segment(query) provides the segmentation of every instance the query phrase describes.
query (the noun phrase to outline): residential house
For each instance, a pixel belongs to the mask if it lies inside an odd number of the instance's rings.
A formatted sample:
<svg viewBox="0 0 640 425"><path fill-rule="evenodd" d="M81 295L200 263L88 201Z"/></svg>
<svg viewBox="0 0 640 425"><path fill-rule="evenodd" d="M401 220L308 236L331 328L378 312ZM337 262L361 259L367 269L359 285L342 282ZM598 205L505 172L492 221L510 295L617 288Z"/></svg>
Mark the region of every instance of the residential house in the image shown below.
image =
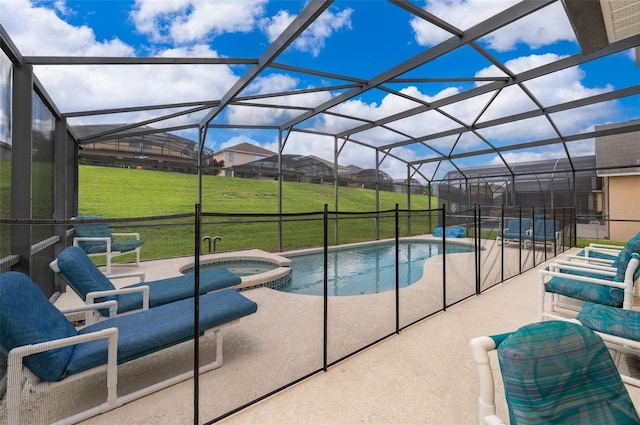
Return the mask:
<svg viewBox="0 0 640 425"><path fill-rule="evenodd" d="M241 143L236 145L224 148L222 150L213 153L213 158L217 161L224 161L224 165L223 172L220 174L229 177L235 177L233 167L243 164L260 160L276 155L277 153L249 143Z"/></svg>

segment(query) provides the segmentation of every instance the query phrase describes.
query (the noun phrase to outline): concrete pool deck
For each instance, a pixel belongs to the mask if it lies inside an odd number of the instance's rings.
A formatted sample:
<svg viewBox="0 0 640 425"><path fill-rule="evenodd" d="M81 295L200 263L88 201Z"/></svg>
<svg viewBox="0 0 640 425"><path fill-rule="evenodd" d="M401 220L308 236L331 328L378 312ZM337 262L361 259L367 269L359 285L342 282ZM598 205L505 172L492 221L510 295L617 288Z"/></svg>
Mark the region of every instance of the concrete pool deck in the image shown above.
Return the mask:
<svg viewBox="0 0 640 425"><path fill-rule="evenodd" d="M477 424L478 377L469 349L469 340L476 336L506 332L537 320L538 270L543 264L490 289L479 296L469 298L378 343L287 389L220 421L223 425L279 424ZM242 404L238 400L250 401L322 366L322 298L284 293L265 288L243 291L244 295L258 303L258 312L225 329L224 364L221 368L200 376L200 423L206 422ZM335 358L394 330L386 323L392 319L393 305L386 299L389 293L360 297L331 297L330 342L331 356ZM89 424L193 424L193 381L189 380L83 422ZM121 393L162 375L190 365L192 360L190 345L185 344L125 365L119 379ZM73 403L71 393L91 398L87 388L103 386L95 377L92 382L79 382L77 387L63 385L55 397L35 394L30 402ZM466 281L474 266L457 256L448 266L447 279L453 281ZM173 259L142 264L149 281L177 270ZM431 276L436 277L442 261L435 258L429 262ZM640 389L627 386L636 406L640 406ZM73 302L73 295L67 292L57 301L61 305ZM381 325L365 326L368 316L383 319ZM507 418L504 400L498 398L498 413ZM402 320L410 321L408 312Z"/></svg>

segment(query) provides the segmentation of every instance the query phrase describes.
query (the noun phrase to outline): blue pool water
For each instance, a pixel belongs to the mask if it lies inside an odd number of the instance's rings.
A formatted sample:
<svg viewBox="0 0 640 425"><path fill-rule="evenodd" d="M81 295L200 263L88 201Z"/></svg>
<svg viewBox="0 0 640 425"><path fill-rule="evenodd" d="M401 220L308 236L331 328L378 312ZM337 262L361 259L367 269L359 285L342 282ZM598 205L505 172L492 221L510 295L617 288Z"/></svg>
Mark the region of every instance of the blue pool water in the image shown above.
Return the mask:
<svg viewBox="0 0 640 425"><path fill-rule="evenodd" d="M328 252L328 295L335 296L356 295L378 293L395 289L395 243L386 243L334 250ZM323 295L323 252L291 256L292 280L290 286L281 289L287 292L311 295ZM426 241L404 241L399 243L399 273L400 287L406 287L416 282L422 277L424 263L430 257L442 254L442 243ZM447 254L473 251L473 247L455 244L446 244Z"/></svg>

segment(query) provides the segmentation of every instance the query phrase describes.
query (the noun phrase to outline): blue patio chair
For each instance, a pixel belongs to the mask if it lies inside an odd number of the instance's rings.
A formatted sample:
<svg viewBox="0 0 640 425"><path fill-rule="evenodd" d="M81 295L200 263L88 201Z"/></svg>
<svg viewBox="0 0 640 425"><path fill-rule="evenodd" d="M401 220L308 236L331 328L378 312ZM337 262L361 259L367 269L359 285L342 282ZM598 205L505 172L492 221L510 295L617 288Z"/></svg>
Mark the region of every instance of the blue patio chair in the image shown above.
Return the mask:
<svg viewBox="0 0 640 425"><path fill-rule="evenodd" d="M66 419L67 423L75 423L177 383L193 377L193 371L184 373L129 394L119 397L117 393L118 365L193 339L194 335L194 307L192 298L179 301L136 313L107 319L79 330L72 326L63 313L54 306L28 276L18 272L0 273L0 332L1 354L8 358L7 383L7 413L9 425L19 424L20 420L20 401L24 374L33 384L32 391L81 374L93 374L106 371L107 401L98 406L93 407ZM216 350L214 359L200 368L199 374L222 366L222 337L220 329L256 312L258 305L233 289L222 290L200 296L199 329L203 332L212 332ZM85 306L71 311L111 306L114 301L108 301L101 305Z"/></svg>
<svg viewBox="0 0 640 425"><path fill-rule="evenodd" d="M106 256L106 273L111 274L112 258L118 256L130 253L135 253L136 261L135 265L139 267L140 261L140 249L144 242L140 237L140 233L112 233L108 225L101 216L78 216L74 218L74 230L75 236L73 240L73 245L82 248L89 256Z"/></svg>
<svg viewBox="0 0 640 425"><path fill-rule="evenodd" d="M506 423L496 413L494 380L488 353L496 349L502 377L510 425L573 424L639 424L640 420L611 356L601 338L588 328L575 323L563 321L548 321L526 325L513 332L499 335L478 337L471 340L471 349L479 374L480 386L479 409L479 424L494 425Z"/></svg>
<svg viewBox="0 0 640 425"><path fill-rule="evenodd" d="M530 245L537 242L546 244L548 242L553 242L556 247L561 246L561 225L559 220L553 220L537 218L533 222L532 228L524 237L525 243Z"/></svg>
<svg viewBox="0 0 640 425"><path fill-rule="evenodd" d="M563 317L556 314L556 307L572 310L578 310L583 302L592 302L619 308L630 309L633 305L634 283L640 274L638 253L630 253L625 261L621 260L615 272L599 272L602 276L596 276L596 272L592 269L589 276L582 275L585 269L561 264L550 264L548 268L539 271L539 320L549 318L562 319ZM573 302L565 302L560 296L575 300ZM548 293L551 297L550 303L546 300Z"/></svg>
<svg viewBox="0 0 640 425"><path fill-rule="evenodd" d="M507 243L510 241L516 241L519 243L526 239L527 233L531 227L531 219L527 218L519 219L507 219L507 228L497 235L496 240L498 244L503 243Z"/></svg>
<svg viewBox="0 0 640 425"><path fill-rule="evenodd" d="M98 269L85 252L81 248L73 246L65 249L50 265L60 278L80 297L88 304L105 301L112 300L117 302L117 314L125 313L140 309L152 308L178 300L193 297L195 290L195 281L193 273L148 282L144 282L144 273L137 273L106 276ZM228 270L223 268L200 270L200 294L206 293L234 286L241 283L241 278ZM117 289L109 279L128 278L133 276L140 277L141 282ZM106 309L99 309L101 316L108 316L110 312ZM87 317L89 323L93 321L92 317Z"/></svg>

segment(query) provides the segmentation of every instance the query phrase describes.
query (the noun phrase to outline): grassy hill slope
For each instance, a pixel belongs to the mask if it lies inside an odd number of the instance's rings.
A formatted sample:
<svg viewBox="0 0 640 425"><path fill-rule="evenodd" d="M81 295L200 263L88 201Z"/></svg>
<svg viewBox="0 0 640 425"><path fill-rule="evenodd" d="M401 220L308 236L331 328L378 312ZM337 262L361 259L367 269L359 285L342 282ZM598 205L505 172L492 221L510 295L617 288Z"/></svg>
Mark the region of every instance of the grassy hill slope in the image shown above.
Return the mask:
<svg viewBox="0 0 640 425"><path fill-rule="evenodd" d="M99 215L109 218L147 217L191 213L198 200L198 177L194 175L153 171L92 166L79 166L79 212L83 215ZM278 213L278 181L209 176L203 176L203 193L202 210L206 213ZM221 235L225 241L217 245L220 250L259 248L269 251L279 249L278 220L258 220L254 217L240 218L223 217L218 219L209 218L203 224L202 235ZM144 259L188 255L193 252L193 229L189 220L180 219L158 222L137 223L118 232L140 231L145 242L142 254ZM323 212L325 203L329 205L329 210L334 211L334 186L285 182L283 186L283 213ZM282 224L282 245L289 249L323 245L322 215L288 220ZM374 190L340 187L338 212L376 212L376 194ZM375 221L368 214L364 216L351 216L340 225L339 243L376 239ZM402 193L380 192L380 210L393 210L398 203L400 209L407 209L407 195ZM380 237L390 237L396 233L392 214L381 221ZM428 196L412 195L412 210L424 210L429 208ZM423 215L421 228L429 225ZM438 202L434 199L431 204L436 207Z"/></svg>
<svg viewBox="0 0 640 425"><path fill-rule="evenodd" d="M79 166L79 214L94 214L112 218L156 216L192 212L198 199L198 177L194 175L154 171L91 166ZM247 213L278 213L278 182L271 180L259 180L209 176L203 176L203 194L202 209L206 212ZM334 186L288 182L283 182L283 212L288 213L322 211L325 203L329 205L329 210L334 210ZM375 190L339 187L339 211L375 211ZM407 208L407 194L380 191L380 210L394 209L396 202L402 210ZM428 196L412 195L412 209L429 209ZM432 202L433 209L438 206L435 198Z"/></svg>

